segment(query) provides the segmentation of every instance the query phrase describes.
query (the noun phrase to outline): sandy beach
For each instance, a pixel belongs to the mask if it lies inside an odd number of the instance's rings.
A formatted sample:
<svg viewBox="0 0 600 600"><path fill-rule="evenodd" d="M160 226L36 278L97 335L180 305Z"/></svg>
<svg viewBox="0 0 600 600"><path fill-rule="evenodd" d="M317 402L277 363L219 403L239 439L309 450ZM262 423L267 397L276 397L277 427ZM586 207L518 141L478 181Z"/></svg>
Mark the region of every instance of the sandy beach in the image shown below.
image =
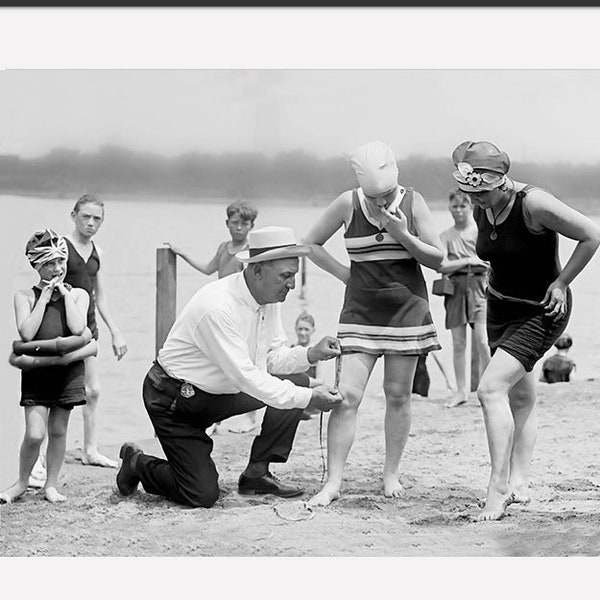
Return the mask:
<svg viewBox="0 0 600 600"><path fill-rule="evenodd" d="M213 456L220 473L221 497L212 509L186 509L140 490L125 500L114 493L115 470L82 466L77 450L69 450L61 478L68 502L52 506L35 490L30 490L21 500L1 508L2 556L113 557L500 557L534 556L538 557L597 556L600 552L600 467L597 444L599 382L594 380L539 386L539 435L533 465L530 505L509 505L506 516L498 522L476 523L477 502L484 494L490 467L481 409L473 394L467 404L452 410L443 407L444 397L414 398L412 429L401 465L402 499L385 499L380 489L383 449L383 395L367 396L360 410L357 436L348 463L342 498L328 507L308 510L304 503L319 487L323 471L318 417L300 424L294 449L287 465L274 466L273 472L307 489L304 497L288 501L272 496L245 497L237 494L237 478L246 461L253 434L216 433ZM156 438L137 440L146 451L163 456ZM110 448L111 455L118 454L118 447Z"/></svg>
<svg viewBox="0 0 600 600"><path fill-rule="evenodd" d="M284 500L274 497L245 497L237 494L237 479L248 458L253 433L235 434L221 430L215 437L213 456L220 474L221 497L213 509L186 509L140 490L131 498L121 499L114 493L115 470L84 466L80 461L82 430L81 410L74 411L68 430L67 458L60 477L61 491L69 497L65 504L50 505L37 490L30 490L21 501L0 508L0 557L364 557L588 557L600 555L600 463L598 459L598 402L600 390L596 360L599 341L589 315L594 314L598 278L597 261L575 282L575 310L568 328L575 339L574 358L577 363L577 380L569 384L539 384L539 436L534 455L530 505L509 505L505 519L491 523L473 523L489 477L489 457L481 408L473 394L467 404L452 410L444 409L445 389L440 371L432 364L430 398L414 397L411 434L401 463L401 480L406 492L397 500L383 498L380 487L384 444L381 360L375 368L359 413L357 437L349 457L342 498L329 507L308 511L303 504L319 489L323 470L318 418L301 423L288 464L272 467L275 474L307 489L302 499ZM153 357L154 336L155 250L166 239L193 240L193 223L201 216L216 223L224 208L220 204L185 207L185 221L165 203L146 206L141 232L128 261L115 262L110 280L112 308L131 349L121 363L115 362L105 326L101 327L99 362L103 387L99 427L101 451L116 458L122 441L138 441L147 452L162 455L141 400L140 386ZM305 307L316 316L316 338L335 333L343 289L333 279L309 264L307 298L301 301L299 286L281 308L291 342L295 316ZM26 235L23 212L36 209L40 219L63 231L67 225L51 215L68 216L67 201L12 201L15 243ZM133 202L112 203L111 216L101 232L104 247L117 248L136 209ZM264 224L295 220L298 233L304 231L321 208L263 207L261 217ZM15 390L10 412L14 425L6 477L15 475L22 414L16 402L17 374L10 371ZM179 308L206 279L183 264L179 265L178 302ZM443 307L440 298L431 297L431 307L443 348L442 359L451 366L450 333L443 328ZM31 274L18 256L8 271L17 274L11 290L30 285ZM197 251L216 247L224 232L215 228L211 238L196 242ZM5 345L14 335L12 313L6 309ZM325 381L333 382L333 364L324 363ZM435 213L441 229L448 218L447 213ZM341 257L341 240L335 240L334 249ZM426 269L428 286L435 275Z"/></svg>

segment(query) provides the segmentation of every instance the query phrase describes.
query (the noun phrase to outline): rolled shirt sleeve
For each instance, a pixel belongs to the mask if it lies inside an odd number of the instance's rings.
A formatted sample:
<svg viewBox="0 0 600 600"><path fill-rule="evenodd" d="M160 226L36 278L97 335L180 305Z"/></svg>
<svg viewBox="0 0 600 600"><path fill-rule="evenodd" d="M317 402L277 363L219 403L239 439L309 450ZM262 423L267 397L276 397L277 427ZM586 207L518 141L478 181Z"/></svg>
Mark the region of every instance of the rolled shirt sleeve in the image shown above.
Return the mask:
<svg viewBox="0 0 600 600"><path fill-rule="evenodd" d="M203 316L192 333L195 342L204 354L225 373L231 382L242 391L270 406L281 409L304 408L309 404L312 394L310 388L299 387L287 380L282 380L259 368L252 362L248 349L247 341L240 335L240 327L230 315L220 309L213 309ZM269 346L267 354L267 367L269 371L277 373L288 373L299 372L309 367L306 348L289 348L286 344L286 339L280 324L276 322L278 332Z"/></svg>

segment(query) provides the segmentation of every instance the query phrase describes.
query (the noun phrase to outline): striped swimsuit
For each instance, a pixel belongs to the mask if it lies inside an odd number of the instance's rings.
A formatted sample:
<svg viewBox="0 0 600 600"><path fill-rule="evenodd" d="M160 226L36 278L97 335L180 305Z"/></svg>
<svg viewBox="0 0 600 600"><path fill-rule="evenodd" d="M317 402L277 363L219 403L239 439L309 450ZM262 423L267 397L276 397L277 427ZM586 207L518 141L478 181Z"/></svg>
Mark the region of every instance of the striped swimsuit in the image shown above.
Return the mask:
<svg viewBox="0 0 600 600"><path fill-rule="evenodd" d="M392 235L381 229L368 215L363 192L361 188L353 190L353 212L351 220L344 234L345 245L351 262L351 273L346 289L338 330L338 335L344 353L359 352L374 354L422 355L441 348L430 313L425 281L419 264ZM398 194L404 194L401 205L402 212L407 216L409 231L414 234L412 212L413 190L399 187Z"/></svg>

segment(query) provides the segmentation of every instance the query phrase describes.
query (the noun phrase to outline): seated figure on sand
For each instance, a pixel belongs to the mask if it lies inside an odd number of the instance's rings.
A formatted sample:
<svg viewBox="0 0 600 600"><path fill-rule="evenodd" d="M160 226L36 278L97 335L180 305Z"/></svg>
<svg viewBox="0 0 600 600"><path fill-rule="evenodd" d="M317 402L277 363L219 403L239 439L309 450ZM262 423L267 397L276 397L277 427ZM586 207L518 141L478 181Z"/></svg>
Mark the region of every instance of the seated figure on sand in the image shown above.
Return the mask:
<svg viewBox="0 0 600 600"><path fill-rule="evenodd" d="M573 376L573 371L576 370L576 365L572 358L567 354L573 343L572 337L566 332L553 344L556 349L556 353L549 357L543 362L542 369L539 381L549 383L566 382L570 382Z"/></svg>

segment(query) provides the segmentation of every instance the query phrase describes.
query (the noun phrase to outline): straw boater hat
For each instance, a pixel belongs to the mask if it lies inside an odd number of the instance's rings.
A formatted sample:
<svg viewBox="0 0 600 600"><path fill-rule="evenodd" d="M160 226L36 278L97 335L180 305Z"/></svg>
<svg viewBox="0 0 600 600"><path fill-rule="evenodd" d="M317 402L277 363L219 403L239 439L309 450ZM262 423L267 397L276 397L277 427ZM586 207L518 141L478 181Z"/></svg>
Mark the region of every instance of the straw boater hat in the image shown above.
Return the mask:
<svg viewBox="0 0 600 600"><path fill-rule="evenodd" d="M309 246L296 244L295 237L292 229L288 227L269 226L250 231L248 236L249 246L248 250L241 251L235 255L242 263L246 264L278 259L298 257L308 255L311 251Z"/></svg>
<svg viewBox="0 0 600 600"><path fill-rule="evenodd" d="M498 149L494 144L483 141L476 142L466 141L459 145L452 154L452 158L457 170L453 172L453 176L457 182L460 189L465 192L479 192L492 190L502 185L506 180L506 175L510 167L510 160L507 154Z"/></svg>

